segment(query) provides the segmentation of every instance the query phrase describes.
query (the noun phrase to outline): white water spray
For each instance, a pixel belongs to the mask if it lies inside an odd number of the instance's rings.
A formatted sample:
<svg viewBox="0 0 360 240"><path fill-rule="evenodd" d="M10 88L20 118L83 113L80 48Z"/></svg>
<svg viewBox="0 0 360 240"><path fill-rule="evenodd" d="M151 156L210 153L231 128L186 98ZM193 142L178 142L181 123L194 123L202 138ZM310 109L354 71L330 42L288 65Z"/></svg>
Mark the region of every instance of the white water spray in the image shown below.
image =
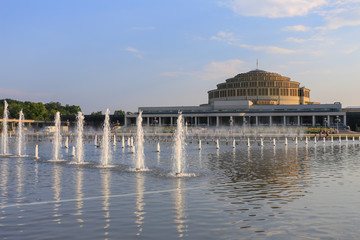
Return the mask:
<svg viewBox="0 0 360 240"><path fill-rule="evenodd" d="M38 152L38 145L36 145L35 148L35 156L34 157L35 159L39 159Z"/></svg>
<svg viewBox="0 0 360 240"><path fill-rule="evenodd" d="M8 104L4 99L4 106L3 123L2 141L2 151L3 155L5 155L7 154L8 142Z"/></svg>
<svg viewBox="0 0 360 240"><path fill-rule="evenodd" d="M185 136L183 128L183 118L182 113L179 113L179 115L177 119L177 126L175 134L175 139L173 148L174 166L174 171L177 176L182 175L185 170L184 148L185 142Z"/></svg>
<svg viewBox="0 0 360 240"><path fill-rule="evenodd" d="M108 164L110 156L110 150L109 145L111 137L110 124L110 116L109 118L110 111L111 110L107 109L105 115L105 119L103 129L103 136L102 143L103 149L102 147L101 165L104 166L108 166Z"/></svg>
<svg viewBox="0 0 360 240"><path fill-rule="evenodd" d="M59 158L59 152L61 145L61 127L60 116L60 112L57 112L55 116L55 129L53 145L53 158L54 160L58 160Z"/></svg>
<svg viewBox="0 0 360 240"><path fill-rule="evenodd" d="M77 159L77 163L83 163L83 154L84 156L83 147L83 136L84 120L84 116L82 112L78 112L77 117L76 137L76 141L77 155L76 154Z"/></svg>
<svg viewBox="0 0 360 240"><path fill-rule="evenodd" d="M24 130L23 132L24 126L24 115L22 109L19 114L19 119L17 131L18 150L18 156L21 156L22 154L23 143L24 137Z"/></svg>
<svg viewBox="0 0 360 240"><path fill-rule="evenodd" d="M142 124L143 120L142 115L142 111L139 111L139 115L138 115L136 124L137 128L137 132L135 145L136 153L136 170L143 170L145 169L144 158L145 158L144 151L144 145L143 147L144 141L144 134Z"/></svg>

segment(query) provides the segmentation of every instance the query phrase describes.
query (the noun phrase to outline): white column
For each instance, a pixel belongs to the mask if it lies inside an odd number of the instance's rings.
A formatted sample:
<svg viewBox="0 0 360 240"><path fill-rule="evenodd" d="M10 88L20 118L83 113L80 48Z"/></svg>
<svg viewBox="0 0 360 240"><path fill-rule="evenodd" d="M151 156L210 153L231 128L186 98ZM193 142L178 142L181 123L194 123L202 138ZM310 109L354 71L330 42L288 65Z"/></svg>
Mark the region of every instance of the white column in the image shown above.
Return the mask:
<svg viewBox="0 0 360 240"><path fill-rule="evenodd" d="M300 120L301 120L300 116L297 116L298 121L297 125L300 126L301 125Z"/></svg>
<svg viewBox="0 0 360 240"><path fill-rule="evenodd" d="M151 125L150 124L150 117L147 117L147 126Z"/></svg>
<svg viewBox="0 0 360 240"><path fill-rule="evenodd" d="M283 123L285 127L286 125L286 116L283 116L284 123Z"/></svg>
<svg viewBox="0 0 360 240"><path fill-rule="evenodd" d="M347 126L347 123L346 114L344 114L344 121L343 121L345 126Z"/></svg>
<svg viewBox="0 0 360 240"><path fill-rule="evenodd" d="M216 127L219 127L219 116L216 116Z"/></svg>
<svg viewBox="0 0 360 240"><path fill-rule="evenodd" d="M327 127L330 127L330 115L328 115L327 118Z"/></svg>
<svg viewBox="0 0 360 240"><path fill-rule="evenodd" d="M259 124L258 120L258 116L255 116L255 125L258 126Z"/></svg>
<svg viewBox="0 0 360 240"><path fill-rule="evenodd" d="M315 115L313 115L312 118L312 126L315 126Z"/></svg>
<svg viewBox="0 0 360 240"><path fill-rule="evenodd" d="M124 121L124 127L127 127L127 118L125 114Z"/></svg>
<svg viewBox="0 0 360 240"><path fill-rule="evenodd" d="M162 117L159 116L159 126L162 126Z"/></svg>
<svg viewBox="0 0 360 240"><path fill-rule="evenodd" d="M173 117L170 117L170 126L173 126Z"/></svg>
<svg viewBox="0 0 360 240"><path fill-rule="evenodd" d="M207 117L207 125L209 128L210 124L210 120L208 115Z"/></svg>
<svg viewBox="0 0 360 240"><path fill-rule="evenodd" d="M194 124L196 127L198 124L198 120L196 116L194 118L195 123Z"/></svg>
<svg viewBox="0 0 360 240"><path fill-rule="evenodd" d="M272 126L272 116L269 116L269 126Z"/></svg>

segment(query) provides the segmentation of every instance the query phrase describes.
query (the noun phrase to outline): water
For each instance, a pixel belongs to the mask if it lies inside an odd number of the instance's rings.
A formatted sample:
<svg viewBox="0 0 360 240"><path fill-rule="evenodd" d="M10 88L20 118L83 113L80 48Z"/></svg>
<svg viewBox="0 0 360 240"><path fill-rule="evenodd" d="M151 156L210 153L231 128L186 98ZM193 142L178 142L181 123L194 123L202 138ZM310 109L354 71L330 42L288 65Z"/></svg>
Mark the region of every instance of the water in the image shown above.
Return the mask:
<svg viewBox="0 0 360 240"><path fill-rule="evenodd" d="M177 126L175 134L173 149L173 159L174 165L173 169L174 173L179 175L185 172L185 166L184 151L185 143L184 139L185 139L183 124L184 126L183 119L181 112L178 116L177 121ZM201 139L199 142L199 149L201 149Z"/></svg>
<svg viewBox="0 0 360 240"><path fill-rule="evenodd" d="M102 145L101 164L103 167L107 167L109 164L111 150L109 146L111 137L110 120L109 116L110 112L110 111L108 108L105 113L105 118L103 128Z"/></svg>
<svg viewBox="0 0 360 240"><path fill-rule="evenodd" d="M6 100L4 100L4 107L3 120L2 127L3 125L2 132L2 154L4 155L8 154L8 104Z"/></svg>
<svg viewBox="0 0 360 240"><path fill-rule="evenodd" d="M98 168L101 158L102 149L93 147L93 143L84 145L84 160L91 163L78 165L70 164L72 158L63 147L58 152L68 162L48 162L52 157L52 143L48 140L28 142L23 154L32 155L35 145L39 144L39 160L34 161L32 157L0 156L0 239L177 239L357 239L360 234L358 226L360 216L357 211L360 195L359 187L360 177L360 147L358 141L349 144L327 141L325 146L309 142L307 146L304 139L295 146L295 140L289 138L287 148L284 144L284 138L280 139L281 143L274 147L270 138L264 138L264 147L253 144L251 148L247 148L247 139L240 140L235 151L230 142L223 139L219 142L220 150L216 150L216 141L211 142L203 141L202 151L198 151L198 142L186 140L184 157L187 162L186 172L195 173L193 177L179 177L169 174L173 172L173 142L162 141L160 154L155 151L157 142L150 137L144 139L144 150L148 171L134 173L129 170L133 165L133 155L129 154L129 148L111 153L113 168ZM11 141L8 149L16 149L16 143Z"/></svg>
<svg viewBox="0 0 360 240"><path fill-rule="evenodd" d="M61 145L61 125L60 116L60 112L57 112L55 116L55 128L53 144L53 160L59 160L59 152Z"/></svg>
<svg viewBox="0 0 360 240"><path fill-rule="evenodd" d="M24 130L23 132L24 124L24 115L22 109L19 113L19 120L17 129L17 133L18 149L18 156L22 156L22 152L24 140Z"/></svg>
<svg viewBox="0 0 360 240"><path fill-rule="evenodd" d="M137 119L136 125L137 129L136 140L135 144L136 154L136 161L135 166L136 170L143 170L145 169L145 165L144 161L145 157L144 152L144 145L143 147L144 141L144 134L142 126L142 120L143 122L142 115L142 111L140 111L138 116Z"/></svg>
<svg viewBox="0 0 360 240"><path fill-rule="evenodd" d="M76 154L77 163L81 164L82 163L84 162L83 157L84 157L83 148L83 138L84 120L84 116L82 112L78 112L77 116L76 135L76 142L77 156Z"/></svg>

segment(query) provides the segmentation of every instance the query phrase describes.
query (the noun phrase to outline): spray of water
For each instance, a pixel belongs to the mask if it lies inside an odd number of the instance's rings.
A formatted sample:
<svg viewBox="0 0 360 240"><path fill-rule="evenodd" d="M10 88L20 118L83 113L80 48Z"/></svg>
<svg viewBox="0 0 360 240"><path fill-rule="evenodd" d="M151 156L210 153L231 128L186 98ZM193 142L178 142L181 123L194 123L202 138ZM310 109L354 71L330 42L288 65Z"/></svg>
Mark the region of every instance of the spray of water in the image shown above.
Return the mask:
<svg viewBox="0 0 360 240"><path fill-rule="evenodd" d="M173 169L176 175L180 175L185 171L185 167L184 160L185 162L184 156L185 136L183 128L184 123L182 113L179 113L177 121L177 126L176 130L175 135L173 150L174 164Z"/></svg>
<svg viewBox="0 0 360 240"><path fill-rule="evenodd" d="M109 144L111 139L110 120L109 113L110 115L110 111L111 110L107 109L105 115L105 119L103 129L103 136L102 143L103 149L102 147L101 165L104 166L108 166L108 164L110 156L110 151Z"/></svg>
<svg viewBox="0 0 360 240"><path fill-rule="evenodd" d="M21 156L22 154L22 153L24 134L23 130L24 126L24 115L22 109L19 114L19 119L17 132L18 148L18 156Z"/></svg>
<svg viewBox="0 0 360 240"><path fill-rule="evenodd" d="M54 160L58 160L59 158L59 152L61 145L61 127L60 116L60 112L57 112L55 116L55 129L53 145L53 158Z"/></svg>
<svg viewBox="0 0 360 240"><path fill-rule="evenodd" d="M142 120L143 122L142 115L142 111L140 111L138 116L136 126L137 124L137 132L135 145L136 153L136 170L141 170L145 169L144 158L145 158L144 151L144 145L143 147L144 141L144 134L142 126Z"/></svg>
<svg viewBox="0 0 360 240"><path fill-rule="evenodd" d="M78 112L77 117L77 121L76 136L77 134L76 142L77 156L76 154L77 162L78 163L83 163L83 136L84 120L84 116L82 112Z"/></svg>
<svg viewBox="0 0 360 240"><path fill-rule="evenodd" d="M8 142L8 104L5 100L4 102L4 106L3 123L2 141L2 152L5 156L7 154Z"/></svg>

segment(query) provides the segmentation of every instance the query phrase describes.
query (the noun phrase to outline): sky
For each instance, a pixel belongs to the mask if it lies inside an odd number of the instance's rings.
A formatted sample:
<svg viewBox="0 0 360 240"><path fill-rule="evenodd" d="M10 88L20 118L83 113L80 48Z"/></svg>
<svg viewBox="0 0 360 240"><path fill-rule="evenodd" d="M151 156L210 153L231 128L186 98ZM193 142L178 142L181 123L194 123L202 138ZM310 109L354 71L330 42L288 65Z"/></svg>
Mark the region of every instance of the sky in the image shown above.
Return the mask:
<svg viewBox="0 0 360 240"><path fill-rule="evenodd" d="M278 73L300 83L311 90L311 101L326 103L342 102L343 107L360 106L360 0L171 0L0 0L0 99L9 98L23 101L54 102L80 106L85 114L100 111L105 112L108 107L112 113L115 109L136 112L139 107L164 106L194 106L207 103L207 91L216 89L216 85L238 74L256 69L256 60L260 69Z"/></svg>

